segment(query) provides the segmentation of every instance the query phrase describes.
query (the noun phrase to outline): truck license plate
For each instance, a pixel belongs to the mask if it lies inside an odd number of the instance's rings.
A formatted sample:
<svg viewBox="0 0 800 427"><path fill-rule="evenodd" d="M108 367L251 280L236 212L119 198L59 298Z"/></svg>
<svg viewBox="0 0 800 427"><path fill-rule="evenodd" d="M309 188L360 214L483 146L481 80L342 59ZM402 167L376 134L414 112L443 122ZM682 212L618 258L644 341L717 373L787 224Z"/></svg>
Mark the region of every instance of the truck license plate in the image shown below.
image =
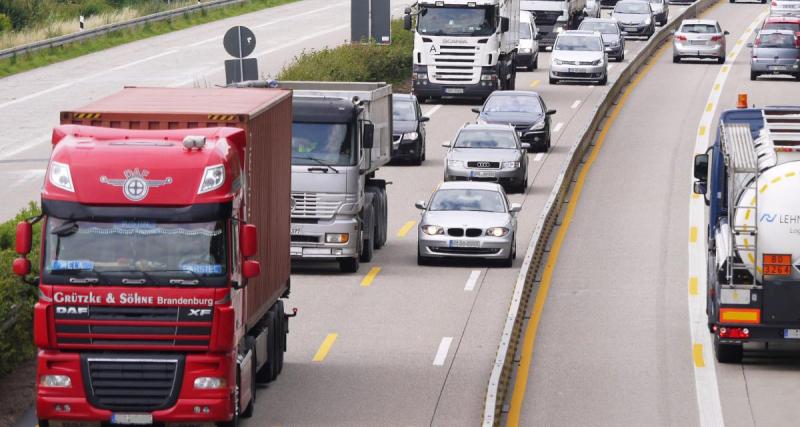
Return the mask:
<svg viewBox="0 0 800 427"><path fill-rule="evenodd" d="M111 423L114 424L141 425L149 425L153 423L153 419L152 414L142 413L116 413L112 414Z"/></svg>
<svg viewBox="0 0 800 427"><path fill-rule="evenodd" d="M460 248L475 248L480 247L480 241L474 240L449 240L449 247Z"/></svg>
<svg viewBox="0 0 800 427"><path fill-rule="evenodd" d="M464 89L462 88L446 88L445 91L445 93L450 94L462 94L464 93Z"/></svg>
<svg viewBox="0 0 800 427"><path fill-rule="evenodd" d="M784 332L784 338L787 339L800 339L800 329L785 329Z"/></svg>
<svg viewBox="0 0 800 427"><path fill-rule="evenodd" d="M301 228L299 227L291 227L290 232L291 235L300 235L301 233Z"/></svg>

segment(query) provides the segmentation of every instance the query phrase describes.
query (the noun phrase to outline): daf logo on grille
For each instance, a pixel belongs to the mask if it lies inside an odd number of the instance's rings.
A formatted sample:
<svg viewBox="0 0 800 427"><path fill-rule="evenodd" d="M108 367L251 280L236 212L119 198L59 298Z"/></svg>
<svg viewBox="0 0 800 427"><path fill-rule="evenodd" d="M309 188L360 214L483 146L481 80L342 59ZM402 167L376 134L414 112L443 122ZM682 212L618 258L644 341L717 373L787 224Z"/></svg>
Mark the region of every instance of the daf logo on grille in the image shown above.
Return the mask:
<svg viewBox="0 0 800 427"><path fill-rule="evenodd" d="M122 187L124 196L131 201L141 201L147 196L151 187L158 187L170 184L172 183L172 178L168 177L162 180L150 180L146 179L150 172L145 169L140 170L137 168L132 170L129 169L124 171L125 179L110 179L105 176L100 176L100 182L111 186Z"/></svg>
<svg viewBox="0 0 800 427"><path fill-rule="evenodd" d="M56 306L56 314L64 314L79 315L88 314L89 310L88 307L72 307Z"/></svg>
<svg viewBox="0 0 800 427"><path fill-rule="evenodd" d="M491 167L491 163L489 162L485 162L485 161L483 162L477 162L477 167L482 168L487 168Z"/></svg>

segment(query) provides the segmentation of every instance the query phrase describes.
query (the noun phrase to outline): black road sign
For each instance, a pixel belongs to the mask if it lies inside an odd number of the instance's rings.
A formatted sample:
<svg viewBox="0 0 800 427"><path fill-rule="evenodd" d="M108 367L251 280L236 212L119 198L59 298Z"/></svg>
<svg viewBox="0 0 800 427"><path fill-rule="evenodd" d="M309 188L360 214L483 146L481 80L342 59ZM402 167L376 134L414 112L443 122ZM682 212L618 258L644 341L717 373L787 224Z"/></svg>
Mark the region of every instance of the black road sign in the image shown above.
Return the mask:
<svg viewBox="0 0 800 427"><path fill-rule="evenodd" d="M244 58L250 55L254 51L256 44L256 39L254 34L249 28L241 26L236 26L229 29L224 36L223 42L225 50L232 56L236 58Z"/></svg>

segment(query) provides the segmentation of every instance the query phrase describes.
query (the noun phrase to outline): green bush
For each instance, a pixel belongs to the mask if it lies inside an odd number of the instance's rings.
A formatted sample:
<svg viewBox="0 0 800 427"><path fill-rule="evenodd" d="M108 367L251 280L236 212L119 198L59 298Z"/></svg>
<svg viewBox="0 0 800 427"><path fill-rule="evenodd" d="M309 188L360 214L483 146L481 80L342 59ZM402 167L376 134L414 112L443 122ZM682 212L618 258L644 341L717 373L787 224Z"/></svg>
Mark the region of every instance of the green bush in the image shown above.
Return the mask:
<svg viewBox="0 0 800 427"><path fill-rule="evenodd" d="M412 33L403 29L402 20L394 20L391 27L392 41L391 45L366 44L346 44L338 47L304 52L294 58L292 63L284 68L277 77L278 80L327 81L384 81L395 84L403 82L410 78L412 69L413 37Z"/></svg>
<svg viewBox="0 0 800 427"><path fill-rule="evenodd" d="M2 13L0 13L0 33L2 33L6 31L9 31L13 29L13 24L11 20L6 14Z"/></svg>
<svg viewBox="0 0 800 427"><path fill-rule="evenodd" d="M15 218L4 223L0 224L0 375L10 372L20 363L31 359L36 354L32 339L32 307L36 300L37 293L34 287L26 284L18 277L13 274L12 263L17 256L15 249L16 224L23 220L40 214L39 207L32 202L28 208L21 211ZM28 256L33 266L33 274L38 276L41 234L41 226L34 226L34 236L31 254ZM7 320L10 327L2 329Z"/></svg>

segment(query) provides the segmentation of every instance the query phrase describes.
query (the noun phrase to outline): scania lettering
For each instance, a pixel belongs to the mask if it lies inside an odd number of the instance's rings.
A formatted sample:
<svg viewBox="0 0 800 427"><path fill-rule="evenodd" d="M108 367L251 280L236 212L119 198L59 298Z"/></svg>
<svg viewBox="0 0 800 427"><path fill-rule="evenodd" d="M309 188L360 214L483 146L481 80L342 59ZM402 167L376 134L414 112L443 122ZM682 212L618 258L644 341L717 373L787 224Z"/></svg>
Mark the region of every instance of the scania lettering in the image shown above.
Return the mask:
<svg viewBox="0 0 800 427"><path fill-rule="evenodd" d="M796 131L800 125L800 107L743 108L726 111L721 114L715 142L706 153L695 156L695 193L703 195L708 206L707 269L707 303L708 325L713 336L716 359L724 364L741 362L745 346L769 350L777 344L800 343L800 239L796 236L800 203L800 136ZM747 105L746 97L740 95L743 107Z"/></svg>
<svg viewBox="0 0 800 427"><path fill-rule="evenodd" d="M519 39L519 28L520 6L519 0L459 0L437 1L424 0L416 3L406 10L405 29L414 31L413 69L412 80L414 93L421 102L431 98L453 97L486 99L493 90L511 90L515 89L516 69L516 57Z"/></svg>
<svg viewBox="0 0 800 427"><path fill-rule="evenodd" d="M18 224L15 272L40 289L34 312L34 340L38 350L36 410L40 427L122 424L190 425L234 425L253 410L257 381L272 381L281 371L289 318L282 305L290 290L289 228L290 222L291 92L284 90L129 88L77 110L61 112L61 125L53 130L51 156L41 194L42 216ZM30 251L34 223L42 227L40 277L30 278L31 265L26 256Z"/></svg>

